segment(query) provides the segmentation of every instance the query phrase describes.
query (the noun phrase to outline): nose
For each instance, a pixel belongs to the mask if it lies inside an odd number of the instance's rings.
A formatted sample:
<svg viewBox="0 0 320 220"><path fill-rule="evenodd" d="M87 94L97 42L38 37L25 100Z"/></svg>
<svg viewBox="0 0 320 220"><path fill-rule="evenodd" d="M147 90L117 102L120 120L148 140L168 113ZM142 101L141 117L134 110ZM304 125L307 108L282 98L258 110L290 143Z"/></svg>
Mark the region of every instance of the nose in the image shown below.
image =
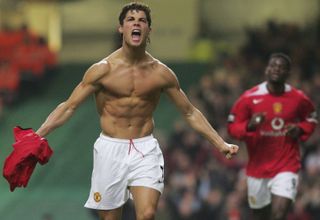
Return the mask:
<svg viewBox="0 0 320 220"><path fill-rule="evenodd" d="M276 67L275 65L273 69L275 72L279 72L281 69L281 67L276 65Z"/></svg>

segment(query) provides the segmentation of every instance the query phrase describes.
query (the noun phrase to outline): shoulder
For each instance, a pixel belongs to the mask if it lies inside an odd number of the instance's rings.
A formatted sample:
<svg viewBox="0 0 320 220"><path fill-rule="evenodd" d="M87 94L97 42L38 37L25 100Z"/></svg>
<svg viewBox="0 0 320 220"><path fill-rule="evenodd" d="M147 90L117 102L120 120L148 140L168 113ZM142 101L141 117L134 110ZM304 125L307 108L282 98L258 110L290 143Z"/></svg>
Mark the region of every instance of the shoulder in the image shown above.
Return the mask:
<svg viewBox="0 0 320 220"><path fill-rule="evenodd" d="M153 70L160 74L164 76L175 76L174 72L165 64L158 59L152 56L150 53L146 52L148 59L149 64L151 64Z"/></svg>
<svg viewBox="0 0 320 220"><path fill-rule="evenodd" d="M90 66L84 75L83 80L83 81L88 82L94 82L98 80L109 73L110 71L110 63L107 58L105 58L100 61L95 63Z"/></svg>
<svg viewBox="0 0 320 220"><path fill-rule="evenodd" d="M121 50L119 49L115 51L108 56L93 64L89 67L85 74L85 77L94 78L94 79L103 77L104 76L110 73L112 66L114 66L115 62L116 64L118 59L119 60L120 55L119 55Z"/></svg>
<svg viewBox="0 0 320 220"><path fill-rule="evenodd" d="M262 95L268 92L266 90L265 92L264 86L263 84L260 84L256 85L244 91L241 96L243 98L251 98L257 96Z"/></svg>
<svg viewBox="0 0 320 220"><path fill-rule="evenodd" d="M262 97L268 95L269 93L267 87L267 83L265 82L261 82L263 83L258 84L247 90L240 96L245 99L250 99L258 97Z"/></svg>
<svg viewBox="0 0 320 220"><path fill-rule="evenodd" d="M152 68L157 75L168 84L172 84L176 85L178 84L178 80L176 75L172 69L170 68L165 64L159 60L154 58L152 58Z"/></svg>
<svg viewBox="0 0 320 220"><path fill-rule="evenodd" d="M300 99L302 101L311 101L309 97L305 94L305 92L300 89L294 87L287 84L285 85L289 88L291 89L287 92L291 93L291 96L297 99Z"/></svg>
<svg viewBox="0 0 320 220"><path fill-rule="evenodd" d="M295 95L302 96L306 96L304 92L302 90L288 84L286 84L286 92L289 92Z"/></svg>
<svg viewBox="0 0 320 220"><path fill-rule="evenodd" d="M267 94L268 94L265 83L261 83L261 84L256 85L244 91L239 97L236 101L236 104L239 105L243 105L247 107L251 106L252 103L256 101L254 100L262 100L263 96Z"/></svg>
<svg viewBox="0 0 320 220"><path fill-rule="evenodd" d="M110 69L110 60L109 62L108 58L105 58L100 61L93 64L91 66L88 70L90 71L101 72L108 72Z"/></svg>

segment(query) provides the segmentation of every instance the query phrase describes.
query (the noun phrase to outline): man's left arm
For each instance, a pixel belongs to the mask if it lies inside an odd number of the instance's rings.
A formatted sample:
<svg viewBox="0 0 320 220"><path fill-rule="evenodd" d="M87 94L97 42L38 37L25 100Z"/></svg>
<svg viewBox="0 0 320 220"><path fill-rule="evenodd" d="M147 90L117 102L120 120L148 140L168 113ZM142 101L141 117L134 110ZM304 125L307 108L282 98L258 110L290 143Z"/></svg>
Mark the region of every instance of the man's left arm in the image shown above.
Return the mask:
<svg viewBox="0 0 320 220"><path fill-rule="evenodd" d="M301 130L300 139L302 141L306 141L311 135L315 129L316 126L318 122L317 117L317 113L314 105L310 99L304 95L301 103L299 106L299 111L300 123L299 121L298 126Z"/></svg>
<svg viewBox="0 0 320 220"><path fill-rule="evenodd" d="M237 153L239 147L235 145L226 143L210 124L203 114L194 106L192 104L187 97L180 87L177 79L173 73L172 74L171 79L168 87L164 89L165 92L172 101L175 104L191 127L198 132L203 136L213 145L218 148L221 152L225 154L227 158L230 158Z"/></svg>

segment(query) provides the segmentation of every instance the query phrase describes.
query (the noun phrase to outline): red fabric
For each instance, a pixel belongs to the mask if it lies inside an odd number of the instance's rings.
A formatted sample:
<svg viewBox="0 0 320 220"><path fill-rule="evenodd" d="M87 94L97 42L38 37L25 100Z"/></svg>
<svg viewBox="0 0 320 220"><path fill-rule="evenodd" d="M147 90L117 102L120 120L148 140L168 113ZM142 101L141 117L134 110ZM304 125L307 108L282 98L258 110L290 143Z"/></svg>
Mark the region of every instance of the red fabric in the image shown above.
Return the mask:
<svg viewBox="0 0 320 220"><path fill-rule="evenodd" d="M13 131L14 133L15 142L13 145L14 149L10 155L6 158L3 169L3 176L6 178L10 185L10 190L13 191L17 187L26 187L35 167L38 162L42 165L46 164L51 156L53 152L48 143L46 139L41 137L35 133L32 129L23 129L20 127L15 127Z"/></svg>
<svg viewBox="0 0 320 220"><path fill-rule="evenodd" d="M273 95L269 93L266 86L266 81L245 92L237 101L232 108L231 113L228 119L228 130L231 136L245 142L248 150L249 160L247 166L247 175L259 178L270 178L281 172L287 171L296 172L300 169L300 162L299 141L306 141L315 129L317 122L315 110L315 106L308 97L298 90L287 84L286 89L282 95ZM255 131L249 132L246 128L249 121L252 115L260 112L265 112L265 120ZM285 127L290 124L297 124L303 130L303 134L300 136L300 140L295 140L285 135Z"/></svg>

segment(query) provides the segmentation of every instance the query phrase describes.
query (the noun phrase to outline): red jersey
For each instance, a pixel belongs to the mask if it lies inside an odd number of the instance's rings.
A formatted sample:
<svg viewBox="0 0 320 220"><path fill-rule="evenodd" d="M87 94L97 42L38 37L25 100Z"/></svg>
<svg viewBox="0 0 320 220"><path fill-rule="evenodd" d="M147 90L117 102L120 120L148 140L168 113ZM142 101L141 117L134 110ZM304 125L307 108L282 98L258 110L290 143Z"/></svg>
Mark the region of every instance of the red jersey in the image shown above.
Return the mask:
<svg viewBox="0 0 320 220"><path fill-rule="evenodd" d="M298 90L287 84L285 86L285 92L280 95L276 95L269 93L266 82L263 82L242 94L232 108L228 120L228 131L231 136L246 143L249 159L246 169L248 176L259 178L270 178L281 172L289 171L297 173L300 168L300 156L299 141L306 141L314 130L317 123L315 107L308 97L302 91ZM259 125L255 131L247 131L247 125L253 114L261 112L265 112L265 120ZM303 130L303 134L300 136L299 140L295 140L285 134L285 127L290 124L297 124Z"/></svg>
<svg viewBox="0 0 320 220"><path fill-rule="evenodd" d="M14 130L15 143L13 145L14 149L10 155L6 158L3 169L3 176L6 178L10 185L10 190L13 191L17 187L26 187L31 176L38 162L43 165L48 162L53 152L48 143L46 139L41 137L35 133L32 129L23 129L19 127L15 127Z"/></svg>

